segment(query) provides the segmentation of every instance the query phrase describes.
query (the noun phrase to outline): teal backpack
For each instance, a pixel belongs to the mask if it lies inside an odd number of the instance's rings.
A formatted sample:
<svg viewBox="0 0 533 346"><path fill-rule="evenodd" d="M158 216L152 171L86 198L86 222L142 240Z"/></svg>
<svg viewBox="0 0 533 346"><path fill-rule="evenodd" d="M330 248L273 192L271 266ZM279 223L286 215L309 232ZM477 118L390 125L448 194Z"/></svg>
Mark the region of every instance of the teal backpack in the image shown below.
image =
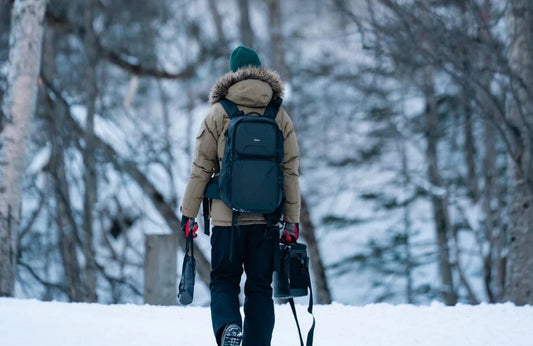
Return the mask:
<svg viewBox="0 0 533 346"><path fill-rule="evenodd" d="M271 100L263 114L252 112L246 114L238 108L236 104L225 98L219 101L230 118L230 124L225 134L225 150L221 169L216 176L211 179L204 194L204 217L206 233L209 233L208 213L208 199L220 199L233 210L232 226L237 228L237 220L240 213L251 214L264 214L269 228L273 227L281 219L285 202L283 165L284 153L284 142L283 135L275 119L282 102L281 98Z"/></svg>

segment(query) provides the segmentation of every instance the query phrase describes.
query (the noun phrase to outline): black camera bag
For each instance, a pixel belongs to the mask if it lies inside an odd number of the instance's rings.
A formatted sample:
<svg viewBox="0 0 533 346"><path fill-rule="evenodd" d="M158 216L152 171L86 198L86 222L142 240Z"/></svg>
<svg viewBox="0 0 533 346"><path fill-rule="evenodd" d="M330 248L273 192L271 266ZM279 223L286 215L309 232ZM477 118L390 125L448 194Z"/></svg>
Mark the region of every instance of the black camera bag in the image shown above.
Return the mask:
<svg viewBox="0 0 533 346"><path fill-rule="evenodd" d="M181 279L178 288L178 301L183 305L187 305L192 303L194 294L194 285L195 281L196 265L194 255L193 236L193 232L190 232L190 236L186 238L186 245L185 254L183 262Z"/></svg>
<svg viewBox="0 0 533 346"><path fill-rule="evenodd" d="M305 296L308 294L308 290L309 284L307 278L309 259L307 255L307 249L306 245L299 243L293 243L289 244L279 244L279 254L276 259L277 261L276 270L274 273L274 297L286 299L291 298Z"/></svg>
<svg viewBox="0 0 533 346"><path fill-rule="evenodd" d="M287 299L291 307L296 323L299 335L301 346L304 346L304 344L296 312L294 301L294 297L306 296L309 291L309 300L308 311L313 317L312 325L307 336L307 346L311 346L313 342L313 337L315 325L315 319L312 312L313 302L312 290L309 272L309 259L306 245L299 243L292 243L288 244L279 244L279 251L277 251L275 260L274 283L274 297L278 298Z"/></svg>

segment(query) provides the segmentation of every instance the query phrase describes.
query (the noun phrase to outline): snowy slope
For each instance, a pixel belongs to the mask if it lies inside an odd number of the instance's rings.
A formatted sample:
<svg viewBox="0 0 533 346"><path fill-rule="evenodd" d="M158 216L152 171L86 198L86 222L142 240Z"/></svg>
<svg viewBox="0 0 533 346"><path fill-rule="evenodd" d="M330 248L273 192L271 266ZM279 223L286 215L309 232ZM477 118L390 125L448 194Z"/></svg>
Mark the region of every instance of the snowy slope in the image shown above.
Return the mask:
<svg viewBox="0 0 533 346"><path fill-rule="evenodd" d="M94 346L175 345L184 346L215 345L211 330L209 309L202 307L165 307L141 305L109 305L48 302L0 298L0 346ZM516 307L511 304L446 307L435 303L429 306L420 306L377 304L362 307L346 306L338 304L315 306L315 314L317 321L314 345L414 346L419 345L442 346L446 345L461 346L465 345L494 346L533 346L533 307ZM276 305L276 323L272 346L293 346L299 343L289 306ZM305 331L311 322L305 306L299 305L297 309Z"/></svg>

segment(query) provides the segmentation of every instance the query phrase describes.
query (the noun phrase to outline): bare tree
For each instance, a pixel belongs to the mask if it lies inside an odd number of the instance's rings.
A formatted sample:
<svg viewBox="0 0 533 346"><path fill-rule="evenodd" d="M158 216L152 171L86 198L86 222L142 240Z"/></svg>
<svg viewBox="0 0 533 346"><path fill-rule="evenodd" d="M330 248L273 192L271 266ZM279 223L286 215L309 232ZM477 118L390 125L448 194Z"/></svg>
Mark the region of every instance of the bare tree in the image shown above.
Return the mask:
<svg viewBox="0 0 533 346"><path fill-rule="evenodd" d="M62 113L56 107L61 105L52 103L50 98L44 98L49 102L43 102L40 108L44 112L51 113L46 118L46 128L51 147L50 159L45 169L49 176L51 191L53 191L55 211L55 222L57 227L59 248L62 263L66 293L71 301L83 301L83 296L80 267L77 255L78 237L78 227L75 220L70 193L70 186L67 176L67 170L65 162L65 151L68 147L67 143L69 139L62 131L63 127L61 121L57 121L57 117L50 115ZM45 27L42 52L42 75L44 80L52 80L56 71L55 60L55 52L56 35L54 27Z"/></svg>
<svg viewBox="0 0 533 346"><path fill-rule="evenodd" d="M71 301L83 301L83 293L81 281L81 273L79 263L77 256L77 232L78 228L72 212L68 181L66 171L64 156L64 150L57 130L50 133L57 136L51 138L52 149L49 165L50 178L54 193L55 201L55 218L58 234L58 242L63 268L65 284L68 296ZM58 123L54 123L50 128L57 128Z"/></svg>
<svg viewBox="0 0 533 346"><path fill-rule="evenodd" d="M239 9L240 17L239 28L241 36L241 40L242 44L249 47L253 47L254 43L254 34L253 29L250 22L250 17L249 0L237 0L237 4Z"/></svg>
<svg viewBox="0 0 533 346"><path fill-rule="evenodd" d="M497 147L498 141L497 131L495 127L488 119L492 119L497 111L492 108L490 100L483 96L482 109L485 115L483 123L483 140L484 154L482 160L482 181L483 185L482 206L485 217L484 227L489 243L488 251L482 251L484 246L480 245L480 252L483 257L483 267L485 291L490 302L497 302L502 300L504 290L505 270L505 257L503 252L505 247L505 234L501 220L504 212L503 207L505 194L499 190L498 178L498 168L496 162L498 155ZM491 35L488 29L490 24L490 15L492 7L491 0L484 0L483 5L480 9L480 24L479 36L485 45L490 44ZM490 68L491 57L489 52L485 51L482 58L483 65L487 67L480 78L484 90L490 90L491 77Z"/></svg>
<svg viewBox="0 0 533 346"><path fill-rule="evenodd" d="M217 40L219 45L222 49L221 48L221 53L226 53L227 47L227 40L223 27L222 17L221 16L216 5L216 1L214 0L208 0L209 5L215 26L217 35Z"/></svg>
<svg viewBox="0 0 533 346"><path fill-rule="evenodd" d="M328 285L327 278L323 262L315 234L315 227L311 219L311 213L306 200L305 196L301 195L301 213L302 235L309 248L312 269L314 274L316 299L319 304L330 304L332 300L330 291ZM283 21L282 4L280 0L268 0L266 4L267 6L267 18L269 22L270 45L271 63L273 68L278 71L282 79L290 83L291 79L290 70L285 58L285 44L282 25ZM286 105L289 114L293 114L294 110L291 103Z"/></svg>
<svg viewBox="0 0 533 346"><path fill-rule="evenodd" d="M30 123L35 110L43 31L43 19L46 6L46 0L15 0L11 27L9 60L10 64L7 92L3 104L2 112L5 116L5 122L0 150L0 284L0 296L13 296L14 292L15 270L17 259L17 236L20 223L20 208L26 146Z"/></svg>
<svg viewBox="0 0 533 346"><path fill-rule="evenodd" d="M432 205L438 245L438 257L442 288L441 288L445 303L448 305L453 305L457 302L457 298L453 282L451 263L450 264L449 243L450 225L447 196L439 171L437 146L438 142L439 132L436 96L435 96L433 75L430 67L424 70L424 94L426 101L425 119L426 123L426 138L427 144L426 157L428 165L428 178L432 187L430 191Z"/></svg>
<svg viewBox="0 0 533 346"><path fill-rule="evenodd" d="M324 266L318 245L315 235L315 228L312 222L310 212L306 200L302 195L301 200L301 212L302 234L303 239L304 239L309 247L309 255L313 272L315 277L315 283L316 287L315 291L317 303L322 304L330 304L332 300L331 294L329 288Z"/></svg>
<svg viewBox="0 0 533 346"><path fill-rule="evenodd" d="M146 196L152 203L157 211L165 221L168 227L174 232L180 232L180 221L171 205L166 201L163 196L151 182L148 178L137 166L135 162L121 157L112 146L106 143L95 135L95 147L101 154L104 161L114 166L117 171L122 172L129 176L136 183ZM61 104L61 118L66 126L77 137L83 137L84 130L72 117L70 110L70 106L61 93L57 90L49 82L44 84L54 96L57 102ZM194 243L196 262L199 278L207 284L210 280L210 263L196 243ZM185 238L179 235L178 240L178 245L185 250Z"/></svg>
<svg viewBox="0 0 533 346"><path fill-rule="evenodd" d="M389 25L378 24L373 26L386 41L388 53L417 66L428 66L445 75L470 96L474 109L465 109L465 117L473 110L486 123L484 130L485 152L483 164L485 191L482 197L485 220L477 232L484 264L485 286L490 301L501 300L502 284L506 275L504 298L520 304L531 302L533 282L531 272L533 265L530 253L533 236L533 168L533 129L531 96L533 88L532 47L530 36L532 29L533 10L530 1L513 1L507 6L509 32L507 38L491 26L498 22L498 13L503 13L504 5L492 9L489 0L459 2L433 1L430 6L427 1L410 1L378 0L388 14ZM508 214L509 224L508 244L506 244L503 224L506 212L502 198L506 190L498 187L494 182L496 163L489 155L497 150L493 133L498 133L508 155L510 199ZM474 141L470 134L471 119L465 118L465 152L472 203L477 202L476 191L478 182L473 182L476 170ZM457 10L472 23L465 30L465 25L452 19L453 14L457 14ZM447 8L451 20L444 22L442 8ZM504 270L506 247L508 246L507 270ZM509 55L504 54L509 46ZM488 246L489 254L483 250ZM419 40L421 33L425 39Z"/></svg>
<svg viewBox="0 0 533 346"><path fill-rule="evenodd" d="M392 70L401 77L393 76L400 85L410 85L414 82L416 87L423 90L426 102L424 135L427 141L428 175L430 186L437 188L429 191L433 207L440 255L440 271L443 276L443 266L447 268L446 278L442 276L445 288L455 279L459 279L452 287L457 295L461 286L466 289L469 301L474 302L478 300L461 263L461 257L465 253L456 232L474 232L479 244L479 259L483 260L487 295L491 301L499 298L491 292L498 287L503 275L501 268L504 261L505 245L503 234L505 221L504 192L500 187L505 180L495 172L505 168L495 166L501 151L501 143L505 143L507 151L512 151L513 133L503 111L505 99L499 91L508 89L507 77L510 77L501 37L494 26L500 18L501 8L491 10L489 0L460 2L416 0L410 1L380 0L376 2L367 1L372 16L370 22L342 8L351 16L361 33L364 47L374 48L378 59L382 59L387 67L373 72L375 76L387 75ZM447 147L464 158L463 165L452 168L454 176L445 171L449 153L440 151L439 147ZM478 208L481 200L485 213L482 220L468 220L465 212L452 212L464 208L458 201L467 203L468 208ZM435 82L444 79L453 84L456 89L453 94L442 88ZM459 138L447 138L446 116L452 119L451 129ZM478 222L471 228L464 228L471 221ZM433 107L435 114L431 115L428 105ZM477 130L479 125L484 125L483 132ZM443 246L454 247L443 252ZM499 79L498 73L503 73L506 77ZM431 93L434 99L431 103L428 97ZM429 79L428 71L434 76ZM417 78L422 73L422 79Z"/></svg>
<svg viewBox="0 0 533 346"><path fill-rule="evenodd" d="M524 0L511 0L509 11L510 45L510 67L513 74L511 82L511 99L508 105L507 117L514 134L513 151L509 153L511 158L511 184L510 188L511 198L510 213L511 223L509 233L509 253L507 267L507 276L505 286L505 298L519 305L533 304L533 257L531 251L533 240L533 100L533 43L530 36L533 31L533 7L530 1Z"/></svg>
<svg viewBox="0 0 533 346"><path fill-rule="evenodd" d="M97 188L95 154L95 143L94 123L97 92L96 78L97 56L97 44L93 26L94 16L93 1L89 0L85 0L84 17L85 40L86 64L86 100L87 112L85 130L84 134L85 144L83 155L84 166L84 184L85 188L84 197L83 222L83 251L85 258L85 276L84 285L85 287L86 301L93 302L97 301L96 288L96 263L94 251L93 236L93 232L94 205L96 202Z"/></svg>
<svg viewBox="0 0 533 346"><path fill-rule="evenodd" d="M270 40L270 49L272 65L279 73L282 79L285 80L290 81L290 71L287 64L285 56L285 47L283 31L282 6L280 0L267 0Z"/></svg>

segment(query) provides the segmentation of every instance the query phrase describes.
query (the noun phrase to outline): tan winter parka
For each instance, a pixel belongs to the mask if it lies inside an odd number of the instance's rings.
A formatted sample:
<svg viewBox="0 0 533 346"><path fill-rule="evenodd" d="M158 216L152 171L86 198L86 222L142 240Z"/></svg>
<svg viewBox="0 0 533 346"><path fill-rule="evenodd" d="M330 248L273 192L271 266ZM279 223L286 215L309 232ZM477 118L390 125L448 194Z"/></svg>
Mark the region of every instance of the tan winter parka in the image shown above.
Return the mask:
<svg viewBox="0 0 533 346"><path fill-rule="evenodd" d="M210 94L210 108L197 135L193 162L189 181L186 189L182 207L182 212L184 216L192 218L197 216L205 188L217 166L221 167L225 144L225 131L229 128L230 119L218 101L224 97L235 103L244 113L255 112L263 114L267 105L272 97L281 97L283 93L283 86L277 73L261 67L249 67L225 74L215 83ZM299 171L299 150L292 121L284 109L280 108L275 120L282 131L284 139L284 159L283 168L284 172L286 204L284 218L286 222L299 223L300 206ZM214 226L231 226L232 216L232 210L220 200L213 200L210 215ZM241 225L265 223L264 216L257 214L241 214L237 223Z"/></svg>

